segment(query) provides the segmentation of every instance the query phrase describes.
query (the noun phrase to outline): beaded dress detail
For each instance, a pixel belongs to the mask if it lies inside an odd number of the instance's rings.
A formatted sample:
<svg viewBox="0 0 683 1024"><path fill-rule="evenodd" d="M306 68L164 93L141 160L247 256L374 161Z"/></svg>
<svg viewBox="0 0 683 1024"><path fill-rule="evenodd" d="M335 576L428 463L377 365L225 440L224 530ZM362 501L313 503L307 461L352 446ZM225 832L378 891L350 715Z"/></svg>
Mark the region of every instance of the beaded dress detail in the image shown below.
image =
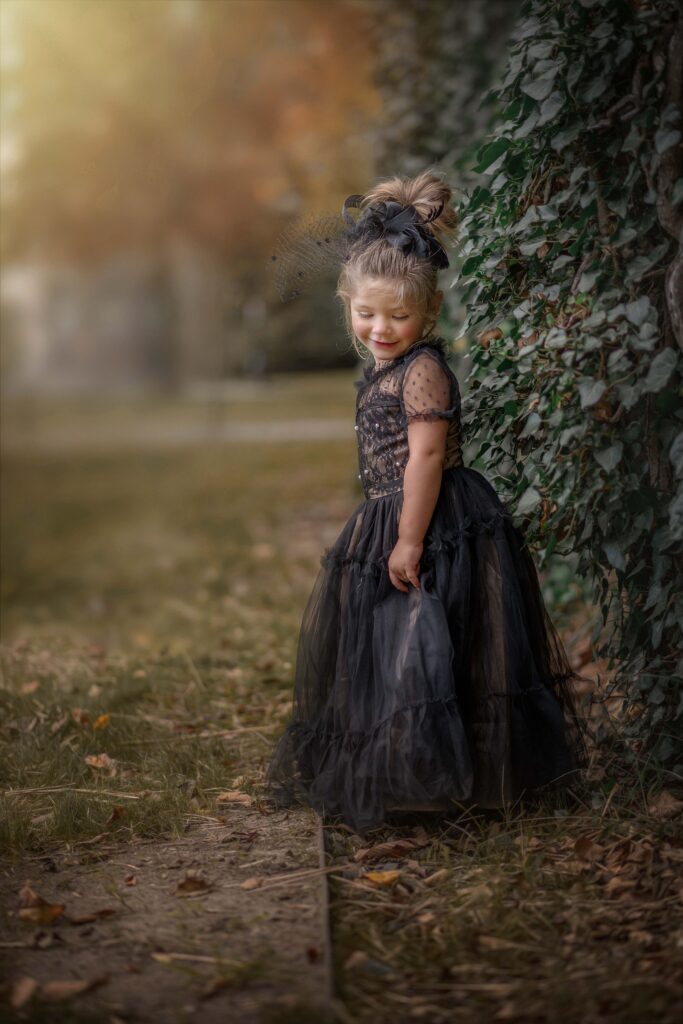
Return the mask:
<svg viewBox="0 0 683 1024"><path fill-rule="evenodd" d="M303 613L297 649L292 716L267 768L266 791L279 807L302 802L327 815L338 815L359 833L384 823L393 807L465 804L497 808L543 786L557 788L570 783L587 762L586 733L571 685L575 675L543 602L535 566L522 535L486 477L463 464L460 439L461 402L457 379L447 361L443 339L431 336L414 343L402 356L367 367L357 382L356 421L360 478L364 495L332 546L321 555L320 568ZM449 420L441 488L424 540L419 572L420 587L401 592L391 584L386 563L398 539L410 421L439 418Z"/></svg>

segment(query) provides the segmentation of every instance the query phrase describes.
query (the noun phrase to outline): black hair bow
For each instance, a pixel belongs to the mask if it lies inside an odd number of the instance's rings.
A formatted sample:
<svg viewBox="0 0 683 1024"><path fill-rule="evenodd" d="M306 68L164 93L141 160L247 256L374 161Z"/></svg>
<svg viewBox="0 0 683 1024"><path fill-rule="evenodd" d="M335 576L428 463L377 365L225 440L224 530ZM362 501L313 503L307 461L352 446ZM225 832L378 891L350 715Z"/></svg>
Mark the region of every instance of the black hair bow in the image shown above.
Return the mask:
<svg viewBox="0 0 683 1024"><path fill-rule="evenodd" d="M382 237L391 245L406 253L414 254L418 259L430 262L439 269L449 267L449 261L447 255L435 236L425 230L423 221L413 205L404 206L394 201L382 201L366 209L354 224L349 216L346 223L352 223L349 233L349 240L353 243L360 241L366 243ZM348 199L344 207L344 217L349 205L357 205L348 200L361 198L355 196Z"/></svg>

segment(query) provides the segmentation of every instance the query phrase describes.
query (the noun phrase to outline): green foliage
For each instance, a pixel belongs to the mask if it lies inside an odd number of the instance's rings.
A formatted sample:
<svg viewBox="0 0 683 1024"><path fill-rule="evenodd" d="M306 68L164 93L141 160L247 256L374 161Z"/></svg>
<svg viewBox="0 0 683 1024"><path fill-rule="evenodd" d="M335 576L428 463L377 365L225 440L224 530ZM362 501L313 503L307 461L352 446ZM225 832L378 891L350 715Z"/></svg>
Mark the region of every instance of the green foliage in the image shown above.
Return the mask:
<svg viewBox="0 0 683 1024"><path fill-rule="evenodd" d="M592 582L604 622L614 627L604 653L617 668L615 684L629 701L626 731L638 749L648 748L659 763L675 765L683 714L683 603L680 542L683 535L683 410L681 399L682 363L674 312L663 288L667 268L680 257L677 240L664 228L662 210L675 208L683 195L680 140L683 122L667 76L669 42L676 30L678 5L674 0L651 3L620 0L527 0L512 38L504 81L486 99L501 106L503 117L477 155L476 171L487 176L464 200L461 212L464 242L460 284L468 307L467 332L475 337L464 433L482 438L476 457L492 481L511 503L545 559L555 551L578 553L578 567Z"/></svg>

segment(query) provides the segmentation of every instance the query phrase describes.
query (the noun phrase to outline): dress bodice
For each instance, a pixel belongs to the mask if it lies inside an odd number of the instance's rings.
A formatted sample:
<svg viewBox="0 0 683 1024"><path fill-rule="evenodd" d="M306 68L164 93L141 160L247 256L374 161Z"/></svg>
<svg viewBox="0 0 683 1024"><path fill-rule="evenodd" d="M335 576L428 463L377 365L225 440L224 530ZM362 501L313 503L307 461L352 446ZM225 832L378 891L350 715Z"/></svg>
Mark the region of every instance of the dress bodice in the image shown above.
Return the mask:
<svg viewBox="0 0 683 1024"><path fill-rule="evenodd" d="M444 461L444 470L462 465L460 434L461 401L457 378L447 363L444 340L433 336L417 341L401 356L364 368L362 379L356 381L356 424L360 478L366 499L394 493L402 488L403 476L408 459L408 424L415 420L445 419L449 420Z"/></svg>

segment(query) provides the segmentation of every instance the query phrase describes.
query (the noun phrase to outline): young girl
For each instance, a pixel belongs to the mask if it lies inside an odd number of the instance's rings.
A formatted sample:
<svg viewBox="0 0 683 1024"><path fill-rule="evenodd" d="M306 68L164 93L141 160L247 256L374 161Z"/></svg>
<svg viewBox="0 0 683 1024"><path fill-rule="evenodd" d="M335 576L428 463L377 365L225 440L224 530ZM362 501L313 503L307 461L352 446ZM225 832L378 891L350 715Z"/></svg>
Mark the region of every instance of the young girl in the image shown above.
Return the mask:
<svg viewBox="0 0 683 1024"><path fill-rule="evenodd" d="M337 815L359 833L386 822L392 810L454 809L459 806L501 807L541 785L565 785L586 762L585 739L570 687L574 674L545 608L532 558L509 512L483 474L462 464L459 385L448 363L443 340L432 333L444 293L437 289L437 270L449 264L440 242L456 227L449 186L426 171L414 179L396 178L380 183L364 197L350 196L344 205L346 247L337 291L353 334L374 358L357 383L356 422L360 478L364 495L331 548L327 549L304 612L298 644L292 717L267 769L267 793L282 807L301 800L325 815ZM362 212L355 223L347 210L355 204Z"/></svg>

